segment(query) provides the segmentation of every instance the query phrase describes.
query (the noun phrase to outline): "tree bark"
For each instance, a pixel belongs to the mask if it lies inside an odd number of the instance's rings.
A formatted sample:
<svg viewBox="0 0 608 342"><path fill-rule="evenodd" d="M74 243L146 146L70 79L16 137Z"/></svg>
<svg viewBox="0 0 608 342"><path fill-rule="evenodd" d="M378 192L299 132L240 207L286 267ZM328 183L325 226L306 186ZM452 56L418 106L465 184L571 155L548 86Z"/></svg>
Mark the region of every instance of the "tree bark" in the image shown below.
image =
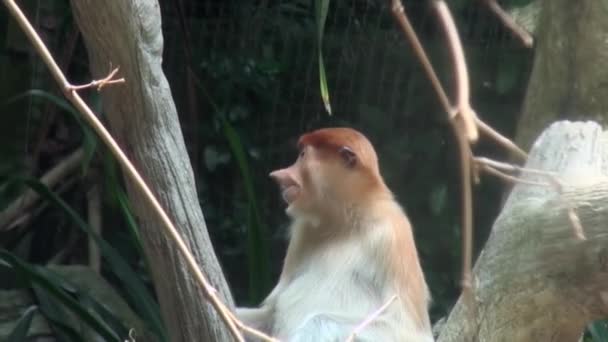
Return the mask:
<svg viewBox="0 0 608 342"><path fill-rule="evenodd" d="M92 74L95 79L105 77L113 66L120 66L120 76L125 76L126 84L106 87L102 92L104 113L114 136L154 191L189 245L203 271L226 303L232 306L232 298L211 244L196 193L193 174L183 139L170 89L161 67L163 43L159 5L156 0L71 0L74 15L83 35L88 52ZM231 339L219 317L208 303L199 287L194 281L172 241L168 240L155 214L147 205L133 185L127 182L129 196L139 221L145 253L152 267L151 271L162 312L171 341L227 341Z"/></svg>
<svg viewBox="0 0 608 342"><path fill-rule="evenodd" d="M526 167L557 173L564 186L562 193L554 186L532 186L521 183L515 186L493 227L492 232L474 268L474 290L472 298L461 296L440 332L439 342L456 341L577 341L588 322L608 316L608 134L593 122L581 123L559 122L552 125L541 135L532 148ZM576 239L572 222L568 217L568 210L571 206L580 219L587 240ZM525 174L522 179L546 182L550 179L543 176Z"/></svg>
<svg viewBox="0 0 608 342"><path fill-rule="evenodd" d="M521 117L518 123L516 141L519 146L527 150L540 132L551 123L560 119L586 120L590 119L605 125L608 121L608 96L604 95L608 89L608 45L605 40L608 35L608 2L601 0L541 0L542 6L537 31L534 63Z"/></svg>

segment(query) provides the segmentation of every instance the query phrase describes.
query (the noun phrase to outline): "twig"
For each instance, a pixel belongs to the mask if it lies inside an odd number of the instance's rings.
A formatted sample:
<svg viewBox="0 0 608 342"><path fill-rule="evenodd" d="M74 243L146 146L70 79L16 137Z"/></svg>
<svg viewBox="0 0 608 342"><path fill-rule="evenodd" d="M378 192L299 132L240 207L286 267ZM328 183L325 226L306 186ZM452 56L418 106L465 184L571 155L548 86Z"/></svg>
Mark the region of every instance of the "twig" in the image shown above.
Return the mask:
<svg viewBox="0 0 608 342"><path fill-rule="evenodd" d="M559 183L556 179L556 173L548 171L533 169L529 168L525 168L515 165L503 162L496 161L485 157L475 157L474 160L475 162L483 165L487 165L500 170L508 172L512 172L533 174L549 178Z"/></svg>
<svg viewBox="0 0 608 342"><path fill-rule="evenodd" d="M468 138L465 130L467 125L462 117L471 113L466 111L460 115L456 116L453 108L420 42L407 17L400 0L392 0L392 12L398 22L424 68L439 98L444 110L450 119L451 126L457 139L459 149L461 182L463 191L461 192L462 212L463 250L463 266L462 285L466 292L472 285L471 279L472 249L472 208L471 171L471 152ZM450 46L455 49L459 47L461 48L460 44L452 42ZM468 77L458 76L459 80L466 80ZM445 4L441 5L434 2L435 6L445 6ZM444 27L450 27L450 24L444 23ZM459 68L455 66L455 72L459 72ZM440 19L445 20L445 17L440 15ZM453 37L448 34L448 41ZM464 54L460 52L460 56L464 58ZM467 95L468 91L460 93ZM452 120L455 118L461 118L458 120ZM476 135L471 132L471 136ZM453 31L455 31L452 22Z"/></svg>
<svg viewBox="0 0 608 342"><path fill-rule="evenodd" d="M557 191L560 196L558 198L566 208L567 212L567 215L573 229L575 236L576 237L581 240L587 240L584 234L584 230L580 221L580 219L576 213L574 207L575 207L573 203L562 196L564 191L564 184L555 176L551 176L553 177L549 177L549 181L554 187Z"/></svg>
<svg viewBox="0 0 608 342"><path fill-rule="evenodd" d="M430 61L407 16L400 0L392 0L391 11L411 45L418 59L422 65L435 91L444 110L452 117L453 113L449 100Z"/></svg>
<svg viewBox="0 0 608 342"><path fill-rule="evenodd" d="M364 320L358 325L355 328L345 341L346 342L353 342L357 334L358 334L382 314L398 297L394 294L388 301L375 311L373 312Z"/></svg>
<svg viewBox="0 0 608 342"><path fill-rule="evenodd" d="M433 5L445 30L448 43L451 49L457 81L457 111L459 115L453 116L451 122L458 145L460 164L462 190L461 194L462 208L462 228L463 235L462 244L462 286L465 293L472 288L472 280L473 228L473 218L472 213L473 209L471 175L471 160L472 154L470 144L476 140L478 136L474 119L475 115L469 104L469 87L464 56L456 28L446 4L442 1L433 1Z"/></svg>
<svg viewBox="0 0 608 342"><path fill-rule="evenodd" d="M510 183L519 183L534 186L550 186L550 183L545 183L526 180L507 174L489 165L481 164L480 169L489 173Z"/></svg>
<svg viewBox="0 0 608 342"><path fill-rule="evenodd" d="M246 325L233 314L235 313L229 312L230 317L233 319L237 326L245 332L252 336L262 339L263 341L270 342L279 342L281 341L264 333L260 331L250 327Z"/></svg>
<svg viewBox="0 0 608 342"><path fill-rule="evenodd" d="M503 10L496 0L482 0L484 4L488 7L490 11L494 13L506 28L510 30L514 36L515 36L521 41L524 46L528 48L532 48L534 43L534 39L530 33L521 26L515 22L511 16Z"/></svg>
<svg viewBox="0 0 608 342"><path fill-rule="evenodd" d="M484 122L476 115L475 119L480 132L495 140L497 143L513 153L513 154L519 158L524 162L527 158L527 153L517 146L514 142L500 134L491 127Z"/></svg>
<svg viewBox="0 0 608 342"><path fill-rule="evenodd" d="M109 84L125 83L125 78L113 79L113 78L118 71L120 67L115 67L105 78L98 80L94 80L89 83L82 85L68 85L69 90L80 90L93 87L97 87L97 91L101 91L103 87Z"/></svg>
<svg viewBox="0 0 608 342"><path fill-rule="evenodd" d="M562 196L564 192L564 184L558 179L556 174L552 172L521 167L502 162L495 161L484 157L478 157L473 159L480 169L509 182L525 184L535 186L543 186L553 188L559 194L558 198L566 208L568 218L574 233L575 237L581 240L586 240L583 228L580 219L576 213L574 205ZM547 179L546 183L522 179L505 173L506 172L512 172L533 174Z"/></svg>
<svg viewBox="0 0 608 342"><path fill-rule="evenodd" d="M462 285L465 292L472 288L472 273L473 235L473 207L471 177L472 176L471 165L471 152L469 143L465 135L462 121L453 121L452 127L456 136L459 149L460 167L462 189L461 191L462 225L461 229L463 233L462 244Z"/></svg>
<svg viewBox="0 0 608 342"><path fill-rule="evenodd" d="M449 113L450 119L455 113L451 106L448 98L427 55L410 22L406 15L400 0L391 0L391 11L396 20L412 47L416 56L422 65L435 91L444 110ZM513 152L518 156L525 160L527 157L526 153L518 147L513 142L496 131L482 121L479 117L475 116L476 123L480 131L496 141L500 145Z"/></svg>
<svg viewBox="0 0 608 342"><path fill-rule="evenodd" d="M433 1L433 5L439 17L445 32L450 50L454 67L454 71L456 82L456 111L463 123L464 132L470 142L475 142L478 138L478 133L475 118L477 116L470 105L470 95L469 78L464 55L464 51L453 19L447 6L444 1Z"/></svg>
<svg viewBox="0 0 608 342"><path fill-rule="evenodd" d="M49 188L53 188L56 184L74 171L80 164L84 156L84 149L79 148L73 152L40 178L40 182ZM23 211L28 209L38 201L40 197L35 191L28 189L7 207L4 211L0 212L0 231L6 229Z"/></svg>
<svg viewBox="0 0 608 342"><path fill-rule="evenodd" d="M568 218L570 222L574 232L575 236L576 237L580 240L586 240L586 237L579 217L576 212L574 207L572 206L568 206L567 209ZM570 204L570 201L563 200L566 205Z"/></svg>
<svg viewBox="0 0 608 342"><path fill-rule="evenodd" d="M198 266L196 261L185 242L156 198L141 176L97 117L82 99L60 70L50 53L25 16L13 0L2 0L23 30L35 48L39 53L69 101L78 109L115 156L126 174L142 192L146 201L159 216L166 231L176 244L179 251L185 259L187 265L212 305L217 311L235 339L240 342L244 342L244 338L236 325L234 316L231 315L230 311L217 296L215 291Z"/></svg>

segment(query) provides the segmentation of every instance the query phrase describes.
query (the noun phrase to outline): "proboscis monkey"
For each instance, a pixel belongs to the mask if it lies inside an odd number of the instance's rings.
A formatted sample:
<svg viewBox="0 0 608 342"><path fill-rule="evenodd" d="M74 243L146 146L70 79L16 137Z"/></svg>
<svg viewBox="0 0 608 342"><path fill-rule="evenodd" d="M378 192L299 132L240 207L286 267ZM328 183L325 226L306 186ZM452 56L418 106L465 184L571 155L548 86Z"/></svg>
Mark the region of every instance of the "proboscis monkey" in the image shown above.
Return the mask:
<svg viewBox="0 0 608 342"><path fill-rule="evenodd" d="M259 308L238 308L238 315L243 321L268 333L282 341L299 342L344 341L357 328L356 341L402 342L415 341L433 341L428 313L429 293L419 261L410 222L381 177L375 150L366 137L357 131L347 128L326 128L302 135L298 143L300 154L295 163L287 168L274 171L270 175L279 185L283 198L288 205L286 212L292 219L290 241L279 282ZM367 325L360 324L394 296L398 297L382 313Z"/></svg>

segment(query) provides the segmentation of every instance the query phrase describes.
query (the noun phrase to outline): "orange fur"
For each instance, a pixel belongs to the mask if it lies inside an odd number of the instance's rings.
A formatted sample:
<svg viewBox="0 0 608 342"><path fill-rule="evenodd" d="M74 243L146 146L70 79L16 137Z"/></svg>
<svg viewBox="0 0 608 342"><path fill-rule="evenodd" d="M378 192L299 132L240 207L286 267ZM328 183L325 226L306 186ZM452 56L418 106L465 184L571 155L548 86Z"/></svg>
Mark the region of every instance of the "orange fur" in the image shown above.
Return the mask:
<svg viewBox="0 0 608 342"><path fill-rule="evenodd" d="M419 261L409 220L385 184L380 174L376 153L372 145L363 134L348 128L327 128L304 134L299 140L298 146L303 153L291 167L270 173L280 186L284 197L289 205L287 211L293 219L290 242L279 282L260 308L243 310L238 314L256 326L265 327L272 334L285 341L332 341L345 339L360 322L395 294L399 299L358 335L360 341L432 341L428 312L429 293Z"/></svg>

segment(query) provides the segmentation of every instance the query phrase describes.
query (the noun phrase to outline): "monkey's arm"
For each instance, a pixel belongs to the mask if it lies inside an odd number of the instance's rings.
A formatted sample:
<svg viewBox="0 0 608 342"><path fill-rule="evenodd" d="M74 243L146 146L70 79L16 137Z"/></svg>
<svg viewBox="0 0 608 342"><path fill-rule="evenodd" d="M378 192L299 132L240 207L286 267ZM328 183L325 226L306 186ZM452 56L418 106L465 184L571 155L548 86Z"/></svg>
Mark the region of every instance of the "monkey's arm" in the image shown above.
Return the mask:
<svg viewBox="0 0 608 342"><path fill-rule="evenodd" d="M266 305L258 308L237 308L236 311L237 316L242 322L251 327L264 332L268 332L272 325L273 313L270 307Z"/></svg>
<svg viewBox="0 0 608 342"><path fill-rule="evenodd" d="M312 342L325 341L338 342L345 341L355 330L361 323L362 319L340 315L332 314L317 314L304 321L287 342ZM434 340L432 336L414 331L403 331L402 327L398 327L392 326L382 319L377 322L373 322L359 331L356 335L354 341L359 342L393 341L406 342L433 342Z"/></svg>

